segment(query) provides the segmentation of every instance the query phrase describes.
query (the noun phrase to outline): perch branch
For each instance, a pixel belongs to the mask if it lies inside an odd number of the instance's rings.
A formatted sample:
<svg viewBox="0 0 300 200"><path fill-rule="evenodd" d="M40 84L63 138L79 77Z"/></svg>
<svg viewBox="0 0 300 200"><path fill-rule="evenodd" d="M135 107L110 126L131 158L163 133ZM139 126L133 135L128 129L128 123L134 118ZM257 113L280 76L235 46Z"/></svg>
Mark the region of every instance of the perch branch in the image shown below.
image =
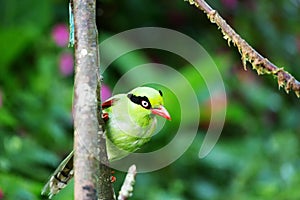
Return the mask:
<svg viewBox="0 0 300 200"><path fill-rule="evenodd" d="M257 71L258 75L265 74L271 74L276 77L278 82L279 88L283 87L288 94L290 91L294 91L298 98L300 97L300 82L294 78L291 74L283 69L278 67L260 54L254 49L243 39L234 31L218 13L217 11L213 9L203 0L184 0L189 2L190 4L195 6L202 11L207 14L208 18L211 22L216 24L221 31L224 39L228 41L229 46L231 42L237 47L241 56L242 61L245 71L247 62L251 64L253 69Z"/></svg>
<svg viewBox="0 0 300 200"><path fill-rule="evenodd" d="M101 112L101 106L99 111L98 105L101 104L99 96L101 87L100 83L99 60L98 35L95 19L96 13L96 0L73 0L73 5L75 36L75 63L76 67L75 74L73 111L74 117L74 156L75 200L79 200L114 199L113 191L110 180L111 172L107 165L108 161L106 151L106 146L104 130L104 123L102 119L98 117Z"/></svg>
<svg viewBox="0 0 300 200"><path fill-rule="evenodd" d="M123 184L119 193L118 200L126 200L130 197L132 196L133 189L134 183L135 185L135 178L137 171L136 172L136 167L137 166L133 165L128 169L128 172L126 176Z"/></svg>

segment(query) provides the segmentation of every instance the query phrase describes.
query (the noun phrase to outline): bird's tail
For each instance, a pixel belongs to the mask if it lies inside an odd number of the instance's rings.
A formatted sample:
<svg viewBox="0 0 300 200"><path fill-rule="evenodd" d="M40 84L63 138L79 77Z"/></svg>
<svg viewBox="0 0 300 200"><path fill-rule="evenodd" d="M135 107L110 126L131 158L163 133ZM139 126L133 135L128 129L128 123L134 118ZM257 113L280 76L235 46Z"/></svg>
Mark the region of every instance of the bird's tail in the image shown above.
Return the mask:
<svg viewBox="0 0 300 200"><path fill-rule="evenodd" d="M61 163L55 171L51 176L50 179L44 187L41 193L42 196L48 196L49 200L50 199L62 189L66 186L69 181L73 176L74 175L73 166L73 152L74 154L73 150Z"/></svg>

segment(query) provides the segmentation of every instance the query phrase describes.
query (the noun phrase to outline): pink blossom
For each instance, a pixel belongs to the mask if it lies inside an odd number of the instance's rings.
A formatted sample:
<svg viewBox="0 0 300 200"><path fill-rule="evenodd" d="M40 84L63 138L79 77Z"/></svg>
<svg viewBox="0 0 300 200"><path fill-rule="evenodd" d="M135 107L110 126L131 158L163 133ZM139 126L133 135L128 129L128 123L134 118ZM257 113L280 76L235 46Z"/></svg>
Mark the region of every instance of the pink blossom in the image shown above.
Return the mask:
<svg viewBox="0 0 300 200"><path fill-rule="evenodd" d="M236 8L237 6L237 2L238 4L237 0L221 0L222 4L229 9L233 9L232 10Z"/></svg>
<svg viewBox="0 0 300 200"><path fill-rule="evenodd" d="M71 53L67 52L63 53L62 53L60 57L59 64L60 73L64 76L72 75L73 71L74 66L73 68L74 63L73 56Z"/></svg>
<svg viewBox="0 0 300 200"><path fill-rule="evenodd" d="M110 89L107 85L103 84L101 86L101 101L103 102L109 98L109 96L110 98L112 94Z"/></svg>
<svg viewBox="0 0 300 200"><path fill-rule="evenodd" d="M67 46L69 38L68 27L64 24L58 24L54 26L52 30L52 37L54 41L58 46L63 47Z"/></svg>
<svg viewBox="0 0 300 200"><path fill-rule="evenodd" d="M4 199L4 193L0 187L0 200Z"/></svg>

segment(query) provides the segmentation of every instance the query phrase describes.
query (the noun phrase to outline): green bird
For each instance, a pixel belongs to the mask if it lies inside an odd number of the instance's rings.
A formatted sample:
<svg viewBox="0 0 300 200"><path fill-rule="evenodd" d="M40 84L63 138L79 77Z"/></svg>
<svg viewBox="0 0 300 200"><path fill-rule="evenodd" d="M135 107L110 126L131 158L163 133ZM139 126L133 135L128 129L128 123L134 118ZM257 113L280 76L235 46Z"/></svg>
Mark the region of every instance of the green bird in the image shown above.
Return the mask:
<svg viewBox="0 0 300 200"><path fill-rule="evenodd" d="M171 119L170 115L163 105L163 95L161 91L148 87L138 87L125 94L118 94L105 101L102 105L103 113L102 117L106 124L106 143L109 162L120 159L139 149L139 148L150 140L155 130L157 122L155 115L160 116L169 120ZM72 151L62 162L55 171L48 182L44 187L42 191L42 195L51 198L67 185L68 181L74 176L73 167L73 156L74 152Z"/></svg>

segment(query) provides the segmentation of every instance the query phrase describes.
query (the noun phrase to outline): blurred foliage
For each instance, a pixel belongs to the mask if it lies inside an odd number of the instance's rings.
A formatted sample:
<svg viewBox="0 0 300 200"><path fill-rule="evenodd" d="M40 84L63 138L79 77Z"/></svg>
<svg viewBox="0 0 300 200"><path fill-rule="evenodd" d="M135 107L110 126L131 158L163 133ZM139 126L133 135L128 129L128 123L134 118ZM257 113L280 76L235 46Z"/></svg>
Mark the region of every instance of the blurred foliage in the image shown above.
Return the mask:
<svg viewBox="0 0 300 200"><path fill-rule="evenodd" d="M210 119L209 95L203 81L195 76L193 70L185 60L167 52L149 50L133 52L113 63L104 74L104 82L112 88L121 76L134 66L145 63L156 62L171 66L185 76L190 82L197 93L201 115L198 134L193 143L181 158L167 167L151 173L138 174L133 199L231 199L235 200L280 199L299 199L300 169L299 149L300 111L298 100L293 94L287 94L278 88L276 80L267 76L258 76L250 69L244 71L236 49L228 46L215 26L209 23L205 15L182 0L174 1L127 0L121 1L104 0L98 2L97 19L101 40L117 33L136 27L155 26L177 30L195 39L206 49L217 65L224 81L228 102L226 122L221 136L213 151L204 159L198 159L198 153ZM72 113L73 74L64 69L62 55L72 53L72 49L58 45L53 38L53 27L68 22L68 1L56 0L30 1L5 0L0 2L1 19L0 26L0 199L12 199L29 200L40 199L39 195L42 187L57 165L71 149L73 132ZM300 80L300 61L299 57L300 45L300 2L296 0L278 0L274 1L252 0L210 0L209 2L234 28L241 36L266 57L280 67L284 67ZM175 116L173 124L169 124L145 146L145 152L162 147L170 141L177 127L177 120ZM178 114L178 102L173 103L167 96L172 97L171 93L166 94L167 107L172 115ZM71 184L54 199L71 199L73 192ZM125 175L123 172L116 172L117 181L115 187L117 192ZM128 81L156 74L154 70ZM119 45L114 45L111 50L117 49Z"/></svg>

